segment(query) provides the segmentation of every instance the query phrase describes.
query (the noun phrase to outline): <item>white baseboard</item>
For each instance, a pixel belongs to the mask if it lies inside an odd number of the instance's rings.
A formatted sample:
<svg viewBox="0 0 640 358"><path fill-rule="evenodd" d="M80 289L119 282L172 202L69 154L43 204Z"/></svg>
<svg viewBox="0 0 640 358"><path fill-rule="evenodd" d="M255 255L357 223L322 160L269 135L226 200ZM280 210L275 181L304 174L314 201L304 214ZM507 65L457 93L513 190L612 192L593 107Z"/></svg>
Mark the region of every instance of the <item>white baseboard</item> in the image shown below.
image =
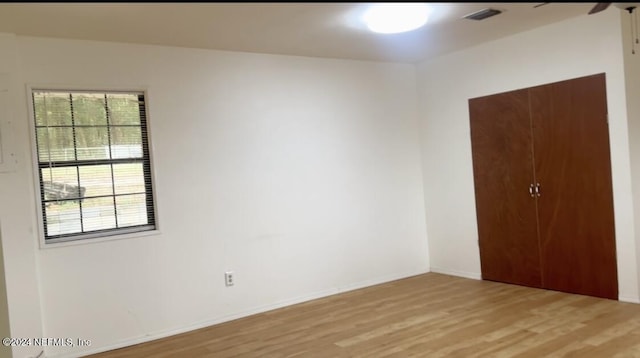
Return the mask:
<svg viewBox="0 0 640 358"><path fill-rule="evenodd" d="M463 271L454 270L435 267L431 267L431 272L433 272L443 274L460 277L472 279L476 280L480 280L483 278L482 277L480 273Z"/></svg>
<svg viewBox="0 0 640 358"><path fill-rule="evenodd" d="M208 320L184 327L150 333L145 335L121 341L115 344L81 352L65 353L50 355L47 354L43 357L50 358L71 358L100 353L130 346L176 335L245 317L312 300L359 289L427 273L429 270L419 270L398 274L394 274L343 286L329 289L291 299L278 302L274 304L266 305L243 311Z"/></svg>
<svg viewBox="0 0 640 358"><path fill-rule="evenodd" d="M623 296L619 296L618 299L621 302L632 303L636 304L640 304L640 299L637 297L631 297Z"/></svg>

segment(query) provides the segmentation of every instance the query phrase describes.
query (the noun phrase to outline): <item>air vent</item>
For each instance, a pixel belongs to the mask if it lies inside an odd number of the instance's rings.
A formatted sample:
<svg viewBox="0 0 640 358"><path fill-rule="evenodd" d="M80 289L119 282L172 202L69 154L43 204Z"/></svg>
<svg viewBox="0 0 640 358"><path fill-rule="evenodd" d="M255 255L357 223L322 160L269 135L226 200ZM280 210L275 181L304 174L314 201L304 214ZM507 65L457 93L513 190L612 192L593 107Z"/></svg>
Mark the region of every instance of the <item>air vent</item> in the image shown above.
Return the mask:
<svg viewBox="0 0 640 358"><path fill-rule="evenodd" d="M484 9L474 13L464 16L464 18L474 20L483 20L490 17L500 14L502 11L494 9Z"/></svg>

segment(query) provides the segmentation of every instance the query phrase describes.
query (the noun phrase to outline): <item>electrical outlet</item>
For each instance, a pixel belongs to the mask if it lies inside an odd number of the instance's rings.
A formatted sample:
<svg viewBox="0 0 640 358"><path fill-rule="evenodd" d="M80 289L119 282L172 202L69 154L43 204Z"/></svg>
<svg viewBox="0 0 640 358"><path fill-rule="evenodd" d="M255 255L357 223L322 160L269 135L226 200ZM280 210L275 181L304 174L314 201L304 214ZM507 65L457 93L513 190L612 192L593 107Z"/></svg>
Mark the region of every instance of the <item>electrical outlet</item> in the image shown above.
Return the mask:
<svg viewBox="0 0 640 358"><path fill-rule="evenodd" d="M229 271L225 272L225 285L228 286L233 286L234 284L234 274L232 271Z"/></svg>

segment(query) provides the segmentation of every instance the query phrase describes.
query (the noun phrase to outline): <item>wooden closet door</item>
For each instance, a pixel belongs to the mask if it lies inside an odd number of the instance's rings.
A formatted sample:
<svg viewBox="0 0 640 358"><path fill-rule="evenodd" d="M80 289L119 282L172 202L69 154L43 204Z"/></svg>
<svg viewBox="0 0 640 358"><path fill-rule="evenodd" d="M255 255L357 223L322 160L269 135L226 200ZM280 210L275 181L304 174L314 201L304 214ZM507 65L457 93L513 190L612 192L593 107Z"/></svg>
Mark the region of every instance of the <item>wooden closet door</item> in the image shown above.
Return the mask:
<svg viewBox="0 0 640 358"><path fill-rule="evenodd" d="M530 88L531 113L533 126L536 180L541 184L538 202L543 287L561 291L617 299L618 293L614 221L606 97L605 74L591 76Z"/></svg>
<svg viewBox="0 0 640 358"><path fill-rule="evenodd" d="M483 279L536 287L541 287L541 276L539 262L539 251L537 235L535 199L529 194L529 188L533 181L532 143L527 90L519 90L469 100L470 120L476 206L482 275Z"/></svg>

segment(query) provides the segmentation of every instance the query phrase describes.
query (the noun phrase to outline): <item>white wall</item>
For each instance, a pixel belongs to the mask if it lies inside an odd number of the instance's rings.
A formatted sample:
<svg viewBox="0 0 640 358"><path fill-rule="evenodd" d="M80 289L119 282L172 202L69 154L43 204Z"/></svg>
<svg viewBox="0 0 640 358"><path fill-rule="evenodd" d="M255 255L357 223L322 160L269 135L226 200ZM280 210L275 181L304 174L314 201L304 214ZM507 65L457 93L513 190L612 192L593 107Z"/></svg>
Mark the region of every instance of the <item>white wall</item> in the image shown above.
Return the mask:
<svg viewBox="0 0 640 358"><path fill-rule="evenodd" d="M635 217L634 221L636 225L636 243L640 243L640 101L638 100L640 97L640 45L635 44L635 54L632 53L632 41L636 38L631 36L631 17L627 12L623 12L622 19L622 32L623 38L625 74L626 80L626 95L629 129L629 143L630 147L633 193L633 201ZM640 244L636 245L636 255L640 258ZM637 16L638 9L636 9L632 16ZM640 260L638 260L638 272L640 272Z"/></svg>
<svg viewBox="0 0 640 358"><path fill-rule="evenodd" d="M429 266L425 221L416 98L417 90L415 66L131 45L17 37L23 86L30 85L133 88L147 88L156 182L155 186L161 234L131 239L34 250L37 262L44 337L76 337L93 341L88 351L99 351L207 325L275 307L359 287L426 272ZM17 236L32 247L38 240L27 227L36 217L33 192L1 201L2 209L31 206ZM33 183L30 158L26 158L14 180ZM83 351L77 347L47 347L47 355L75 355ZM233 288L224 287L223 271L234 270L237 281ZM30 138L25 131L19 131L19 141L29 143ZM22 127L29 118L21 115Z"/></svg>
<svg viewBox="0 0 640 358"><path fill-rule="evenodd" d="M8 302L7 301L7 294L4 265L4 260L2 252L2 235L1 224L0 227L0 337L11 337ZM0 348L0 358L10 358L12 355L12 348L8 346L2 345ZM2 96L1 92L0 96Z"/></svg>
<svg viewBox="0 0 640 358"><path fill-rule="evenodd" d="M619 277L619 295L621 300L638 301L638 282L633 209L631 197L630 164L620 19L620 11L613 6L606 11L595 15L587 15L495 41L445 56L419 66L419 100L422 119L422 133L426 212L432 270L479 278L481 274L479 257L468 109L468 99L602 72L606 72L617 250Z"/></svg>
<svg viewBox="0 0 640 358"><path fill-rule="evenodd" d="M33 190L29 159L29 140L26 118L26 104L17 52L17 38L9 34L0 34L0 81L7 91L1 96L0 125L0 134L3 158L0 168L0 206L1 238L8 310L5 314L0 312L0 318L6 319L8 315L11 337L43 337L38 285L36 251L38 243L35 233L35 224ZM16 347L12 349L1 346L2 354L11 354L15 357L35 356L41 351L41 347ZM5 336L6 327L0 332Z"/></svg>
<svg viewBox="0 0 640 358"><path fill-rule="evenodd" d="M8 72L0 73L0 172L5 173L9 171L13 167L8 167L3 163L5 162L2 147L6 147L8 152L10 147L5 142L9 136L8 131L10 120L8 109L10 106L10 90L12 86L9 82ZM2 253L2 226L0 221L0 337L11 337L8 310L7 294L4 265L4 256ZM9 346L2 345L0 348L0 358L11 357L12 350Z"/></svg>

